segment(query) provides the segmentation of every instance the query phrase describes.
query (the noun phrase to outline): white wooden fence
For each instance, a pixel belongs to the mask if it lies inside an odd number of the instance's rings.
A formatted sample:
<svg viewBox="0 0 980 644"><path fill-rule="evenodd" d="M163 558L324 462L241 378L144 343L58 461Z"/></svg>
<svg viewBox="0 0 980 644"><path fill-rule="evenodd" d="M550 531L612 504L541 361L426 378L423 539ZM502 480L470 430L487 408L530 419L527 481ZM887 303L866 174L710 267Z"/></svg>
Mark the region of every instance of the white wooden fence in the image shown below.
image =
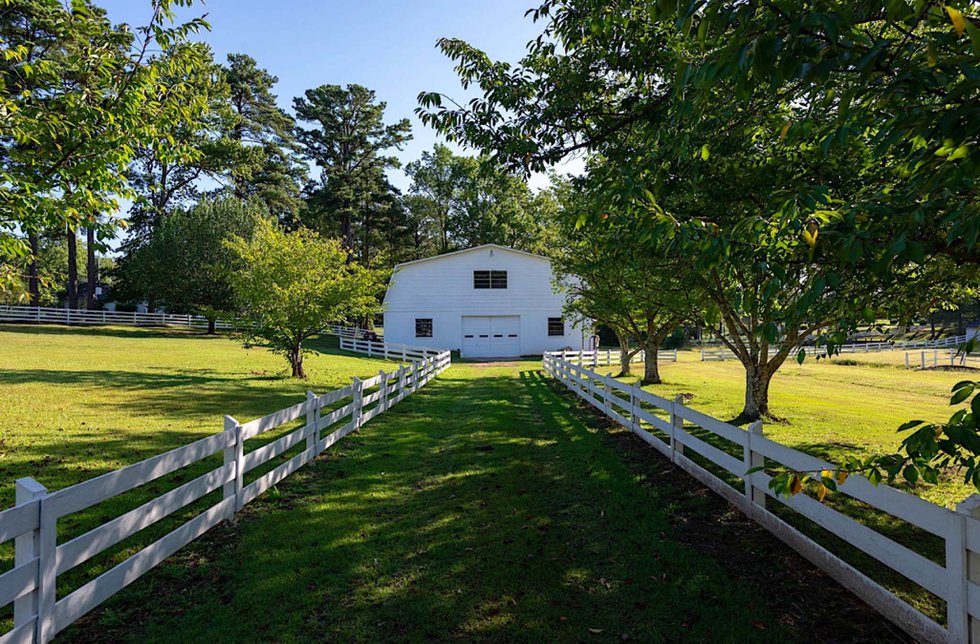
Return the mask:
<svg viewBox="0 0 980 644"><path fill-rule="evenodd" d="M94 326L99 325L142 326L176 326L194 328L207 328L208 322L206 317L188 314L148 313L42 307L5 306L0 306L0 322L38 323ZM344 337L363 337L366 331L360 328L336 325L330 325L323 332ZM216 329L229 330L237 328L243 323L238 320L230 320L217 319Z"/></svg>
<svg viewBox="0 0 980 644"><path fill-rule="evenodd" d="M898 342L877 342L845 344L839 347L839 354L876 352L894 350L924 348L956 347L968 341L966 334L932 341ZM701 348L701 361L722 361L738 359L735 353L728 349L707 349ZM799 348L803 348L808 356L823 355L826 351L826 346L806 345L796 348L791 352L791 356L795 356ZM778 352L778 348L769 348L769 357L773 356Z"/></svg>
<svg viewBox="0 0 980 644"><path fill-rule="evenodd" d="M905 352L905 367L909 369L918 368L925 369L929 367L937 367L941 365L980 367L980 354L968 354L959 352L954 349L941 351L935 348L931 351Z"/></svg>
<svg viewBox="0 0 980 644"><path fill-rule="evenodd" d="M0 543L15 540L15 566L0 576L0 607L14 603L13 629L0 636L0 643L50 641L56 634L221 521L233 519L242 507L371 419L392 407L450 366L450 352L428 352L395 369L318 396L309 391L305 401L243 424L226 415L222 432L118 470L51 493L31 477L16 482L16 506L0 513ZM72 539L59 544L57 534L59 520L217 454L224 454L222 465ZM59 576L219 488L223 491L221 500L174 530L84 585L58 598L56 590ZM300 419L306 419L301 427L247 452L246 441ZM301 445L303 450L247 483L246 474Z"/></svg>
<svg viewBox="0 0 980 644"><path fill-rule="evenodd" d="M885 485L874 486L862 476L852 475L839 488L839 492L940 538L946 546L942 565L803 493L790 497L776 496L768 489L769 475L762 471L747 475L749 469L762 465L783 466L803 473L833 468L824 461L765 438L761 422L743 430L685 406L680 397L671 401L602 375L551 353L544 356L544 369L565 386L646 441L680 467L729 501L914 637L924 641L980 642L980 495L971 496L955 512ZM767 509L768 501L782 504L947 602L947 624L942 626Z"/></svg>
<svg viewBox="0 0 980 644"><path fill-rule="evenodd" d="M618 349L568 351L554 352L564 359L578 364L589 365L593 367L604 366L620 366L620 353ZM658 362L677 362L677 349L667 350L658 350ZM641 350L632 356L630 363L643 363L646 357L645 351Z"/></svg>
<svg viewBox="0 0 980 644"><path fill-rule="evenodd" d="M391 343L385 343L381 341L371 341L341 335L339 349L367 354L368 356L394 360L399 359L403 361L431 358L443 356L448 360L449 352L445 350Z"/></svg>

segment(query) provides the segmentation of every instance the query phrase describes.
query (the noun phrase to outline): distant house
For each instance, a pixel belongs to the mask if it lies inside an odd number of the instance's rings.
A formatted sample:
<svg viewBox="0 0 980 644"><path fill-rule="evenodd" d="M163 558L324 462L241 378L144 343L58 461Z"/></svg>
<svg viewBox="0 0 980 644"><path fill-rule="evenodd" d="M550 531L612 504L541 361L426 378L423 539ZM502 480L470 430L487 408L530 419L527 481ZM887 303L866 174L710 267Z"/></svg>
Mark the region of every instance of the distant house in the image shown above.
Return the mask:
<svg viewBox="0 0 980 644"><path fill-rule="evenodd" d="M977 339L980 343L980 320L977 320L970 323L966 326L966 337L967 341L973 339Z"/></svg>
<svg viewBox="0 0 980 644"><path fill-rule="evenodd" d="M563 318L564 295L555 292L551 261L545 257L494 244L482 246L396 265L385 299L384 332L386 342L460 350L462 357L501 358L535 355L564 348L581 349L588 343L590 332Z"/></svg>

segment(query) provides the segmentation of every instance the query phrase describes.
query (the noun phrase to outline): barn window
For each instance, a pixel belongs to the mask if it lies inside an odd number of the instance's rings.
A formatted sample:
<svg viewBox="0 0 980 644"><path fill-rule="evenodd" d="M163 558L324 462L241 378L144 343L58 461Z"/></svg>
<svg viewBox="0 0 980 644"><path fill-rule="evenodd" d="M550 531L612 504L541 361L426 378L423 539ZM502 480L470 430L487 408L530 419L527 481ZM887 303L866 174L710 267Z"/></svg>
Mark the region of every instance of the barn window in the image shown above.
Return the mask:
<svg viewBox="0 0 980 644"><path fill-rule="evenodd" d="M475 289L507 289L507 271L497 270L475 270L473 273L473 283Z"/></svg>
<svg viewBox="0 0 980 644"><path fill-rule="evenodd" d="M548 336L565 336L564 320L560 317L554 317L552 318L548 318Z"/></svg>
<svg viewBox="0 0 980 644"><path fill-rule="evenodd" d="M431 338L433 331L433 320L430 318L417 318L415 321L415 337L420 338Z"/></svg>

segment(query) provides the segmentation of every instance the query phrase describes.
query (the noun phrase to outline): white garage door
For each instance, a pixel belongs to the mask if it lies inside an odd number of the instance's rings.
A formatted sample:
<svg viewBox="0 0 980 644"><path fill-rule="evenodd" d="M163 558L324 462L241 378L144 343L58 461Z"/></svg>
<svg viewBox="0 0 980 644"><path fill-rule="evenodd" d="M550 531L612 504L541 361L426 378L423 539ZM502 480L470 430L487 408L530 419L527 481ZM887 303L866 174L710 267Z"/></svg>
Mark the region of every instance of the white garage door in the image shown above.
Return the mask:
<svg viewBox="0 0 980 644"><path fill-rule="evenodd" d="M520 316L463 316L462 321L463 336L462 353L463 357L520 357L520 340L519 336Z"/></svg>

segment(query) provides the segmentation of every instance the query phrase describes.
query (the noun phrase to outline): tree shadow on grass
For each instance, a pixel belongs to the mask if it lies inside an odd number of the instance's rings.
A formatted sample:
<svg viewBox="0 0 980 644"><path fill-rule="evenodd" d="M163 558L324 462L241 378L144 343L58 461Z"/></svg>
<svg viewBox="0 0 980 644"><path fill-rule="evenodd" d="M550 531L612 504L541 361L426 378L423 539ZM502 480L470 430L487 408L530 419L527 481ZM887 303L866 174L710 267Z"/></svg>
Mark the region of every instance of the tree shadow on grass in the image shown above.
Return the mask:
<svg viewBox="0 0 980 644"><path fill-rule="evenodd" d="M207 335L205 331L174 327L126 327L104 326L67 326L0 323L0 332L36 336L93 337L110 337L114 338L139 339L155 337L162 338L178 338L229 339L225 332L214 335Z"/></svg>
<svg viewBox="0 0 980 644"><path fill-rule="evenodd" d="M587 425L574 415L536 372L469 378L456 367L334 448L249 507L236 528L222 527L116 597L104 608L65 635L73 640L106 639L305 639L384 640L395 639L580 640L599 635L647 640L706 639L780 639L786 636L777 626L763 634L751 622L767 617L745 599L747 590L721 576L713 563L671 540L664 514Z"/></svg>

